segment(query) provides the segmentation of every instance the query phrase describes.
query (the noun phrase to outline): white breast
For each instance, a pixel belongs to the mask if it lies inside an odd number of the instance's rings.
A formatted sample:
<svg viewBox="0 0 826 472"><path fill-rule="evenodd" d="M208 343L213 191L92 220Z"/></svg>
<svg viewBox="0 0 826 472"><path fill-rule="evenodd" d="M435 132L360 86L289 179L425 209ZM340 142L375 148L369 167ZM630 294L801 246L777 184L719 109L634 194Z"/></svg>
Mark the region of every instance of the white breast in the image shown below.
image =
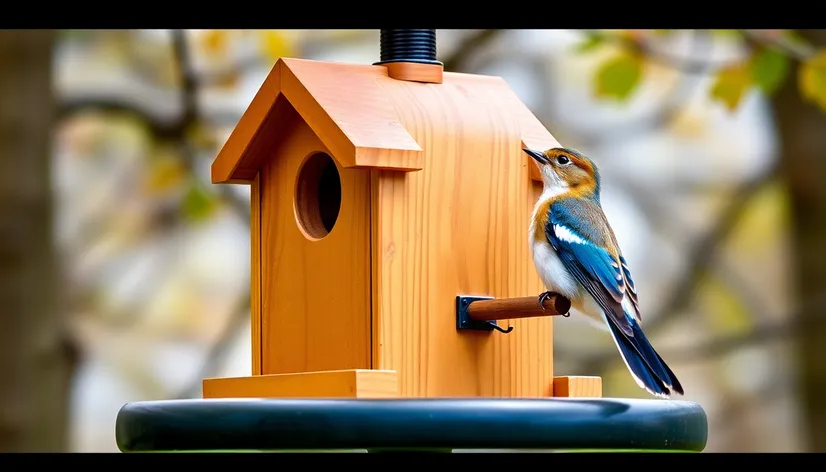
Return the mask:
<svg viewBox="0 0 826 472"><path fill-rule="evenodd" d="M608 329L604 319L604 312L594 300L579 284L564 267L556 252L549 243L532 239L531 244L534 262L539 276L547 290L561 294L571 300L573 310L585 316L586 320L594 327L604 330Z"/></svg>
<svg viewBox="0 0 826 472"><path fill-rule="evenodd" d="M603 311L593 299L567 270L562 263L557 253L546 238L534 239L535 230L536 212L542 207L541 203L544 199L552 197L553 187L550 191L546 185L546 190L537 202L529 231L529 241L536 270L546 289L563 295L572 302L572 309L584 315L592 325L601 329L607 329L603 319Z"/></svg>
<svg viewBox="0 0 826 472"><path fill-rule="evenodd" d="M570 299L579 298L579 286L576 280L566 270L553 247L546 241L537 241L532 239L531 246L534 263L540 278L547 290L559 293Z"/></svg>

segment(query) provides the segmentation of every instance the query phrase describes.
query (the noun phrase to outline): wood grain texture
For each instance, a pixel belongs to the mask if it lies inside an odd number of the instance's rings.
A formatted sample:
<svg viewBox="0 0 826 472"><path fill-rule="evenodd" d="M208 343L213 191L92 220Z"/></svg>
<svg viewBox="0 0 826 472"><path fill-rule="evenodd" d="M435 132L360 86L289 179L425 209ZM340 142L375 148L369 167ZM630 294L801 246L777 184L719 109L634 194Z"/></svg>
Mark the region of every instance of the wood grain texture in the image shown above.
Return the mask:
<svg viewBox="0 0 826 472"><path fill-rule="evenodd" d="M294 208L294 195L298 173L306 158L317 152L331 152L294 111L293 117L287 121L284 138L271 149L272 157L261 170L262 312L262 374L271 374L370 368L371 337L370 332L371 301L370 276L370 176L367 170L339 168L341 187L341 205L337 222L328 235L320 240L307 239L299 228Z"/></svg>
<svg viewBox="0 0 826 472"><path fill-rule="evenodd" d="M532 183L522 144L553 147L557 141L544 129L501 78L445 72L443 84L435 85L377 79L404 125L426 153L422 171L405 174L375 170L373 179L374 219L374 329L378 330L379 342L374 344L374 367L398 371L401 396L465 396L538 397L552 395L553 358L551 317L515 320L512 334L456 332L455 325L455 297L459 294L507 298L536 296L544 290L532 264L528 243L529 217L542 186Z"/></svg>
<svg viewBox="0 0 826 472"><path fill-rule="evenodd" d="M553 295L540 306L537 296L513 298L507 299L479 300L470 303L467 309L468 318L478 321L491 321L511 319L566 315L572 303L563 296Z"/></svg>
<svg viewBox="0 0 826 472"><path fill-rule="evenodd" d="M562 376L553 378L553 396L558 397L583 398L598 398L602 397L602 379L597 376Z"/></svg>
<svg viewBox="0 0 826 472"><path fill-rule="evenodd" d="M262 349L261 345L262 335L262 322L261 271L261 206L260 202L261 190L261 179L259 173L252 183L250 190L251 211L250 215L251 235L251 271L250 284L251 337L252 359L252 375L261 375Z"/></svg>
<svg viewBox="0 0 826 472"><path fill-rule="evenodd" d="M327 398L393 398L398 396L397 374L392 371L368 370L350 370L281 374L259 375L248 377L222 378L203 379L203 398L300 398L304 397Z"/></svg>
<svg viewBox="0 0 826 472"><path fill-rule="evenodd" d="M535 165L521 148L546 149L560 145L501 78L444 72L442 84L393 80L385 67L284 59L277 63L264 86L277 89L274 94L261 92L234 132L213 165L213 182L252 182L260 172L261 374L272 374L371 368L397 372L399 396L416 397L459 396L539 397L553 395L553 334L551 317L517 319L512 334L456 332L455 326L455 297L460 294L512 298L534 298L544 291L531 259L527 235L532 208L543 187L532 175ZM317 241L307 237L297 227L293 198L300 163L315 151L327 152L336 160L341 177L342 203L338 221L329 235Z"/></svg>
<svg viewBox="0 0 826 472"><path fill-rule="evenodd" d="M248 165L244 169L244 161L262 155L261 145L270 143L259 143L255 141L267 141L268 134L260 131L272 128L272 126L266 126L268 119L273 120L277 114L270 113L280 92L280 65L276 63L240 119L233 131L223 146L211 167L212 183L250 183L257 173L257 165Z"/></svg>
<svg viewBox="0 0 826 472"><path fill-rule="evenodd" d="M212 183L251 183L255 173L271 155L268 150L284 136L286 128L282 121L289 110L276 108L278 104L288 102L314 131L323 144L335 155L341 167L368 167L407 171L421 170L423 159L421 148L400 122L395 110L376 81L377 76L389 80L386 67L283 58L278 60L212 164Z"/></svg>

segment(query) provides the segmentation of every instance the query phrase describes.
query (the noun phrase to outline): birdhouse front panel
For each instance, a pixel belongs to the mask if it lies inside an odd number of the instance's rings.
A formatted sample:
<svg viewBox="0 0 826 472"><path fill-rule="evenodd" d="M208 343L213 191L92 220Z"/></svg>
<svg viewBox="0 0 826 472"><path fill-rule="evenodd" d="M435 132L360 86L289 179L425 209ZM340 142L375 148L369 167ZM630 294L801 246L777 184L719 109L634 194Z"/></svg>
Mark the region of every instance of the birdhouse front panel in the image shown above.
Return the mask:
<svg viewBox="0 0 826 472"><path fill-rule="evenodd" d="M530 165L522 150L526 142L539 141L550 147L557 144L501 78L445 72L443 84L425 84L377 78L396 109L400 121L424 150L423 170L404 174L386 171L377 172L375 195L374 283L376 292L374 321L379 341L374 347L376 368L397 371L401 396L479 396L536 397L552 395L553 371L553 333L551 317L504 321L515 328L510 334L457 332L455 328L455 296L474 295L501 298L536 296L544 290L533 268L527 237L532 210L542 186L531 178Z"/></svg>
<svg viewBox="0 0 826 472"><path fill-rule="evenodd" d="M261 170L258 189L260 193L261 337L262 355L260 373L271 374L370 368L371 337L370 332L371 297L370 250L370 175L368 170L339 168L333 155L293 108L283 123L282 138L270 150L271 156Z"/></svg>

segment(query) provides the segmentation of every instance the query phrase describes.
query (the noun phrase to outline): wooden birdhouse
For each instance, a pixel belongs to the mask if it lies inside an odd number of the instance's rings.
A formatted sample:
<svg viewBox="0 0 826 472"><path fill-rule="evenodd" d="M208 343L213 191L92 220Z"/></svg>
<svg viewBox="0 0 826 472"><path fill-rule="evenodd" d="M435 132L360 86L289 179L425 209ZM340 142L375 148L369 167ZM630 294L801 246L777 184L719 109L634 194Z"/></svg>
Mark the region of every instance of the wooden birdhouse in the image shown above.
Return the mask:
<svg viewBox="0 0 826 472"><path fill-rule="evenodd" d="M528 231L532 210L542 188L535 165L522 148L547 149L559 144L501 77L446 72L436 59L435 30L381 30L381 63L366 65L279 58L212 165L213 184L251 184L252 284L252 376L204 380L204 398L251 397L486 397L601 396L600 378L558 378L554 388L552 315L567 312L568 300L550 300L543 311L536 299L544 289L534 268L528 243Z"/></svg>

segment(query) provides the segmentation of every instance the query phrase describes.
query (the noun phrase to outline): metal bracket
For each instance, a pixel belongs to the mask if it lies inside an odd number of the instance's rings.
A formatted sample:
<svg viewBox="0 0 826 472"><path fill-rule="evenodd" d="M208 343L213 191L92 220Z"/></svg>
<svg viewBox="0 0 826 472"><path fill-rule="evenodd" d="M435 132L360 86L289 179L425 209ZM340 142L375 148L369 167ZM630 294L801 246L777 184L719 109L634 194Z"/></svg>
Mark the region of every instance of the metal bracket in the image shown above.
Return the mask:
<svg viewBox="0 0 826 472"><path fill-rule="evenodd" d="M467 296L456 296L456 327L457 331L469 330L478 331L491 331L495 330L505 334L509 333L513 330L513 326L510 326L506 329L499 327L496 321L479 321L471 319L468 315L468 308L473 301L486 300L491 300L495 297Z"/></svg>

